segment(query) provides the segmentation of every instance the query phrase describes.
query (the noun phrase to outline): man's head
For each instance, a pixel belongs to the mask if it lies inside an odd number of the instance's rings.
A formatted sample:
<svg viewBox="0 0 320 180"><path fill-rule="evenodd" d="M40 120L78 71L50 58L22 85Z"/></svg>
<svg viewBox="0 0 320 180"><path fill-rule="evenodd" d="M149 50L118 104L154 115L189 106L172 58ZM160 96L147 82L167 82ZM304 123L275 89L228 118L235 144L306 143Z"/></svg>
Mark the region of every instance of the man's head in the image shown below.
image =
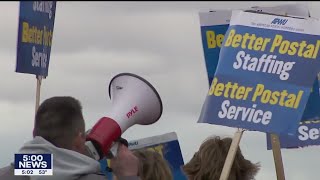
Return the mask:
<svg viewBox="0 0 320 180"><path fill-rule="evenodd" d="M216 137L210 138L201 144L199 151L195 153L193 157L188 163L183 166L183 170L190 180L219 179L230 147L232 142L232 138L225 138L221 139L217 135ZM260 165L251 163L249 160L245 159L241 152L240 147L238 147L232 168L231 169L230 174L228 180L249 180L254 179L254 177L257 173L259 171Z"/></svg>
<svg viewBox="0 0 320 180"><path fill-rule="evenodd" d="M46 100L39 106L35 119L34 136L40 136L50 142L54 145L58 147L76 151L80 153L85 154L85 125L82 113L82 108L80 102L76 99L72 97L53 97Z"/></svg>

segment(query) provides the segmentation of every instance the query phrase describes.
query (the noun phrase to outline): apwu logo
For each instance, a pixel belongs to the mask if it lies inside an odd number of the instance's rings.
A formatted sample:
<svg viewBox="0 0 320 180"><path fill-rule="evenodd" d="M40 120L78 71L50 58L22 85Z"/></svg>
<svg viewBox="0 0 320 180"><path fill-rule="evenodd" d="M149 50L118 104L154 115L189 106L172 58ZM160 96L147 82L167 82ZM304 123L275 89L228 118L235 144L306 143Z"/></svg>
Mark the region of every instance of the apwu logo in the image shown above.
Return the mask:
<svg viewBox="0 0 320 180"><path fill-rule="evenodd" d="M271 23L271 24L284 25L288 22L288 19L284 19L277 18L273 19L273 21Z"/></svg>

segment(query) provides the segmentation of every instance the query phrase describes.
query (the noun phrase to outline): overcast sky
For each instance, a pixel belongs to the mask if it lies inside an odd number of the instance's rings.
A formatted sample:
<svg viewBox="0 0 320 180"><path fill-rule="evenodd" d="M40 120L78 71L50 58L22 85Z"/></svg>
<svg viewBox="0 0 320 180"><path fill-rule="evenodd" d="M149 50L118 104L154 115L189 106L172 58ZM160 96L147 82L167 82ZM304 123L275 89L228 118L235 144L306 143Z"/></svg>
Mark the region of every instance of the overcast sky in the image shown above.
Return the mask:
<svg viewBox="0 0 320 180"><path fill-rule="evenodd" d="M161 96L164 107L162 118L154 124L149 126L134 126L124 133L123 137L132 140L172 132L177 133L185 162L188 162L204 139L211 135L232 136L236 129L213 125L196 123L199 117L201 108L208 90L207 78L201 41L200 26L198 12L210 9L244 8L256 5L274 6L286 2L257 2L249 1L247 2L57 2L57 6L53 40L48 77L43 82L41 92L41 101L53 96L73 96L82 102L87 129L94 125L97 120L107 115L111 105L107 95L109 82L114 75L124 72L131 72L143 77L153 84ZM13 161L14 153L18 151L22 144L32 138L35 102L36 79L34 75L15 73L19 2L1 2L0 10L1 14L0 19L0 74L0 111L2 123L0 127L0 168ZM319 179L319 168L320 156L319 146L300 149L282 150L286 179L291 180L311 180ZM256 180L272 180L276 178L272 151L267 151L265 133L255 132L245 132L240 144L244 155L254 162L260 162L262 166ZM320 2L310 2L311 16L320 17Z"/></svg>

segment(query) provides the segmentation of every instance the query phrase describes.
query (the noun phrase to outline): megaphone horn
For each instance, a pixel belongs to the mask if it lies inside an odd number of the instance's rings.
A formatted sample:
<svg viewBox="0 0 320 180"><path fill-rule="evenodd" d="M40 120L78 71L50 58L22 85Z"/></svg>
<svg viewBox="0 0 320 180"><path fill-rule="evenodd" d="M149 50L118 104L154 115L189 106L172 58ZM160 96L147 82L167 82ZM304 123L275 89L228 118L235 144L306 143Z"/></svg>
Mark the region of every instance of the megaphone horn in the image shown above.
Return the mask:
<svg viewBox="0 0 320 180"><path fill-rule="evenodd" d="M113 142L115 142L127 129L135 124L146 125L152 124L159 120L162 114L163 108L160 96L156 90L148 81L137 75L129 73L121 73L112 78L109 84L109 96L112 102L112 107L109 115L100 119L94 126L88 134L87 137L87 147L92 150L93 146L98 149L95 153L100 155L104 156L108 153ZM91 141L94 145L90 144Z"/></svg>

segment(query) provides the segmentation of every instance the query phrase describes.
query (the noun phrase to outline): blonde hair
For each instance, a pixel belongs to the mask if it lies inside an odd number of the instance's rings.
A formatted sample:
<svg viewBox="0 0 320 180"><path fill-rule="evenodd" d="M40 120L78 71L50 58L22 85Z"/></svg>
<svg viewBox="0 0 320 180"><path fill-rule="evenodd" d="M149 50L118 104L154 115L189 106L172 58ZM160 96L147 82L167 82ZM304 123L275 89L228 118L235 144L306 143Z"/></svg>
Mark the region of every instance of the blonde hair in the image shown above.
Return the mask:
<svg viewBox="0 0 320 180"><path fill-rule="evenodd" d="M183 166L183 170L190 180L219 180L232 140L231 138L225 138L221 139L217 135L216 137L210 138L203 142L198 152L195 153L192 159L188 163ZM260 164L254 164L244 158L241 152L240 148L238 148L230 174L228 180L253 180L255 175L256 175L260 168Z"/></svg>
<svg viewBox="0 0 320 180"><path fill-rule="evenodd" d="M133 152L136 157L140 160L139 167L139 177L143 180L173 180L173 178L171 170L169 166L169 163L158 153L154 151L150 150L142 149L144 150L134 150Z"/></svg>

